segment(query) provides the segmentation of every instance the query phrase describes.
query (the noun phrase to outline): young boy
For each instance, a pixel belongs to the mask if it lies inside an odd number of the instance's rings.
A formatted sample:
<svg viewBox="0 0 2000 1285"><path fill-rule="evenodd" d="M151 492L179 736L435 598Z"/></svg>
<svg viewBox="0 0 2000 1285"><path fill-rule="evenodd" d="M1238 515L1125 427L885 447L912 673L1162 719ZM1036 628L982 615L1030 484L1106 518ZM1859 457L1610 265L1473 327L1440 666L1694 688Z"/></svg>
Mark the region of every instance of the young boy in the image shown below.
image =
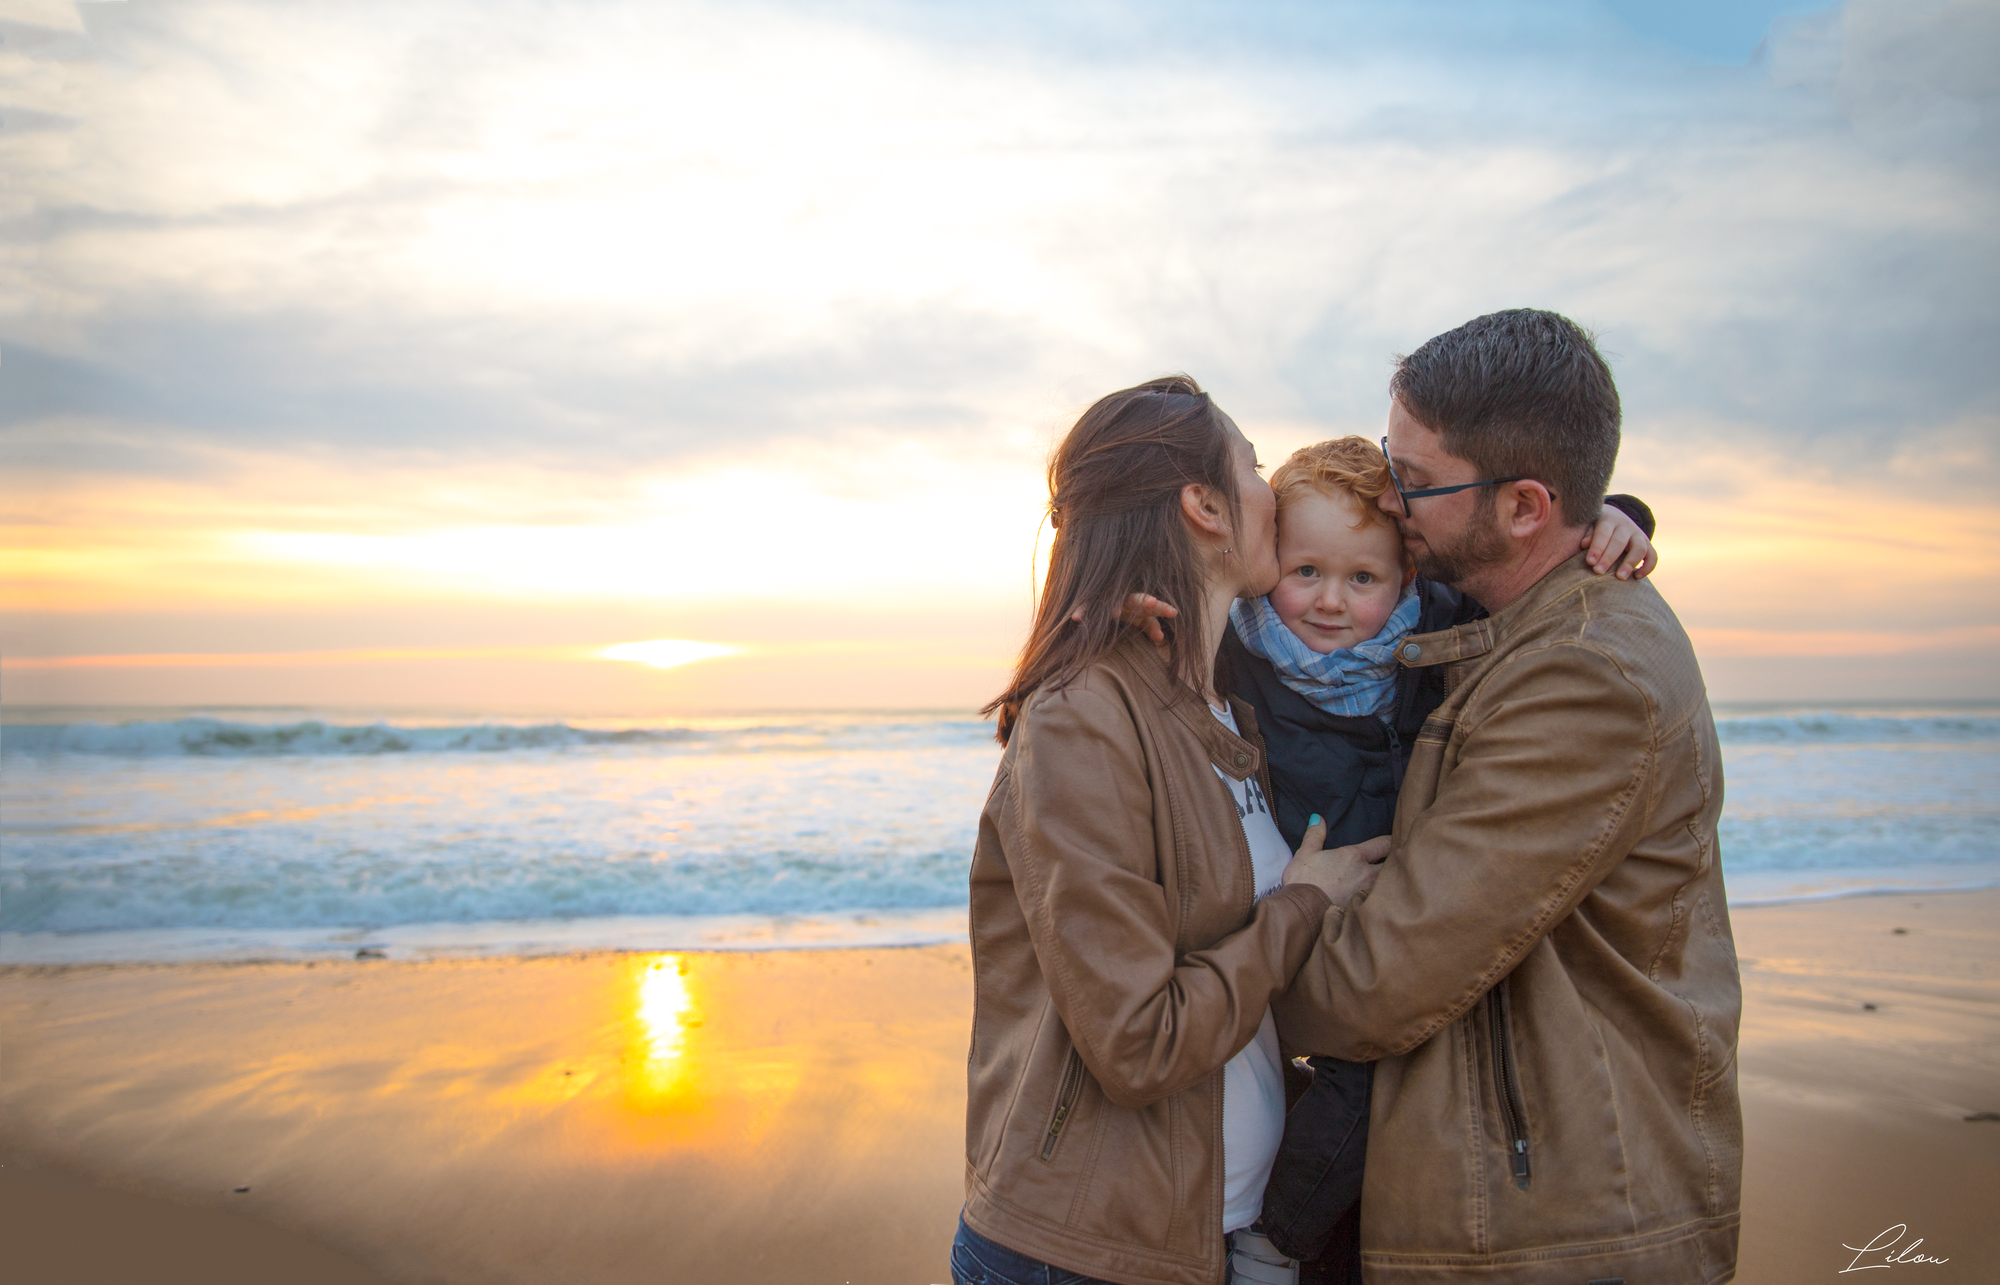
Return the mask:
<svg viewBox="0 0 2000 1285"><path fill-rule="evenodd" d="M1302 448L1277 470L1279 583L1266 598L1235 603L1216 675L1254 708L1266 748L1278 828L1295 849L1312 823L1324 819L1328 849L1390 833L1409 747L1425 718L1444 701L1443 667L1401 670L1394 651L1405 635L1445 629L1485 615L1483 607L1453 589L1414 576L1394 521L1375 502L1392 484L1381 449L1357 436ZM1257 1230L1282 1252L1243 1267L1290 1273L1282 1258L1303 1260L1299 1280L1359 1285L1357 1226L1373 1066L1314 1056L1310 1083L1292 1106ZM1632 497L1612 496L1590 537L1593 567L1641 577L1653 566L1650 510Z"/></svg>

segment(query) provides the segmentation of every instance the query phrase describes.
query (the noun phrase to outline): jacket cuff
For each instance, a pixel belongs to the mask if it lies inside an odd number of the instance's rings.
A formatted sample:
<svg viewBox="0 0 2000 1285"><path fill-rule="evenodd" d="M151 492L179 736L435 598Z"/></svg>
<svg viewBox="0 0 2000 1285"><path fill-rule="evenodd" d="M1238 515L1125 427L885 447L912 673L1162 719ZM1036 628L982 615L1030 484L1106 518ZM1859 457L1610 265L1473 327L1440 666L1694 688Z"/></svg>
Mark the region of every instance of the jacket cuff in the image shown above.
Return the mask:
<svg viewBox="0 0 2000 1285"><path fill-rule="evenodd" d="M1328 911L1336 908L1323 890L1309 883L1286 884L1269 894L1268 899L1284 897L1297 904L1299 910L1312 925L1321 924Z"/></svg>

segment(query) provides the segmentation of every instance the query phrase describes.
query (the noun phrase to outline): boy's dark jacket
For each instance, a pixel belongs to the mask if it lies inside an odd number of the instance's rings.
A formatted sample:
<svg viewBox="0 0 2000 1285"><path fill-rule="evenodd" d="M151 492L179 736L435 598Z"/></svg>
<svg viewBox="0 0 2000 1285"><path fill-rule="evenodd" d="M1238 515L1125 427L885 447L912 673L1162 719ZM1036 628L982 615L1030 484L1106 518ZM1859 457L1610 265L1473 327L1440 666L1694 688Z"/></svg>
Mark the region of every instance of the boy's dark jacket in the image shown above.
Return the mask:
<svg viewBox="0 0 2000 1285"><path fill-rule="evenodd" d="M1224 632L1217 677L1230 693L1254 707L1265 742L1278 828L1293 849L1300 845L1310 814L1319 813L1328 823L1327 848L1351 845L1390 832L1408 749L1427 716L1444 700L1443 672L1438 668L1400 670L1392 721L1371 715L1355 717L1328 714L1285 685L1270 662L1249 652L1232 626ZM1418 579L1422 607L1416 634L1445 630L1485 615L1483 607L1451 587Z"/></svg>
<svg viewBox="0 0 2000 1285"><path fill-rule="evenodd" d="M1249 653L1232 625L1225 633L1218 663L1218 683L1254 708L1265 743L1275 821L1290 847L1298 848L1311 813L1319 813L1329 823L1325 847L1347 846L1391 832L1398 791L1417 730L1445 698L1443 667L1400 670L1391 719L1329 715L1284 684L1268 661ZM1354 1207L1361 1193L1367 1138L1373 1066L1315 1056L1310 1084L1297 1093L1264 1199L1261 1228L1286 1254L1306 1261L1300 1280L1344 1284L1360 1279ZM1418 579L1422 608L1414 633L1430 633L1485 616L1483 607L1451 587Z"/></svg>

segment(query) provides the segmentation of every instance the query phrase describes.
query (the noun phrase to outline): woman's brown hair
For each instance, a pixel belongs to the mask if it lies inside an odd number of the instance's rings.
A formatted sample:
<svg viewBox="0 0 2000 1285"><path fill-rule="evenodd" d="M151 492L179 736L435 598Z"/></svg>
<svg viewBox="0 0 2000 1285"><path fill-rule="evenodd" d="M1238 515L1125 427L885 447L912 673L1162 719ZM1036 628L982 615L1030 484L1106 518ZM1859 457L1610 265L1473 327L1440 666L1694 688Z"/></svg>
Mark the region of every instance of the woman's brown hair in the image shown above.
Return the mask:
<svg viewBox="0 0 2000 1285"><path fill-rule="evenodd" d="M1180 509L1183 486L1204 484L1225 498L1233 526L1239 517L1229 421L1192 378L1175 374L1108 395L1087 409L1064 438L1049 465L1050 515L1055 534L1032 629L1009 686L981 712L998 715L997 737L1005 745L1027 700L1037 689L1070 683L1129 632L1116 615L1131 593L1149 593L1176 605L1179 616L1160 622L1167 633L1169 670L1199 692L1209 680L1215 657L1198 654L1204 633L1205 576L1198 550ZM1082 607L1082 620L1070 619Z"/></svg>

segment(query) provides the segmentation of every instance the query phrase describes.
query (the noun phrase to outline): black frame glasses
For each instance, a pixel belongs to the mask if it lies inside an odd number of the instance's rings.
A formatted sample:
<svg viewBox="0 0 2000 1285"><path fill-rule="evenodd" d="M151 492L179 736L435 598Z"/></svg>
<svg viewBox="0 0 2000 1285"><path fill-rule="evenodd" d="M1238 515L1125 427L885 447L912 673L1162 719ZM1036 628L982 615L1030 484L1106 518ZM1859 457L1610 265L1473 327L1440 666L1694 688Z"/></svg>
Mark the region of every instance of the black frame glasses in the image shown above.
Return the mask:
<svg viewBox="0 0 2000 1285"><path fill-rule="evenodd" d="M1447 486L1407 490L1403 486L1390 458L1386 435L1380 439L1380 444L1400 506L1405 517L1410 516L1409 500L1413 499L1450 494L1466 490L1503 484L1527 479L1525 475L1491 479ZM1550 491L1551 498L1556 493Z"/></svg>

